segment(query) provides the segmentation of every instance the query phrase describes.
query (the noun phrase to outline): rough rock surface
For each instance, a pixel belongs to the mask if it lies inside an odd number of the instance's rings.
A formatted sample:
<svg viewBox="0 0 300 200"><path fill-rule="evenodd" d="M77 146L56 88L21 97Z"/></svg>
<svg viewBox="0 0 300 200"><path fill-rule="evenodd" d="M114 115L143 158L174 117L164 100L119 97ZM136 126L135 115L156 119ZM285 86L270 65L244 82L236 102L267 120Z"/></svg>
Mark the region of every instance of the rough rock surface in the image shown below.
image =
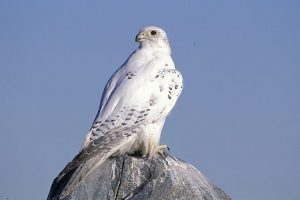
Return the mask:
<svg viewBox="0 0 300 200"><path fill-rule="evenodd" d="M70 195L62 200L123 200L127 199L134 200L142 200L146 199L151 200L199 200L228 200L231 198L212 183L193 166L168 154L164 156L158 155L150 159L125 155L109 159L102 164L86 177ZM50 192L48 198L52 200L58 200L60 191L63 187L63 184L58 190Z"/></svg>

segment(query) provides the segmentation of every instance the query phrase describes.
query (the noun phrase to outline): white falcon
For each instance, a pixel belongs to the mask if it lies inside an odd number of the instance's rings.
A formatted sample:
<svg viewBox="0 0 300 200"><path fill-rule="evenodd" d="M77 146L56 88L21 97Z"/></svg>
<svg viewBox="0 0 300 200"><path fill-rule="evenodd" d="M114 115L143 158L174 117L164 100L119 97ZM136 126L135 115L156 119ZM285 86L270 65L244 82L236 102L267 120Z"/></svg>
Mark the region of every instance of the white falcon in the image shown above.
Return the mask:
<svg viewBox="0 0 300 200"><path fill-rule="evenodd" d="M120 68L115 72L106 85L102 97L98 113L79 153L63 170L54 181L50 193L55 190L58 184L66 178L71 176L61 194L60 198L67 196L74 188L78 182L82 179L97 166L111 156L126 154L132 154L139 152L142 156L151 157L166 147L165 145L159 146L159 142L162 128L168 115L174 106L183 88L183 80L180 72L175 69L174 63L171 57L171 51L166 32L160 28L152 26L141 28L135 39L139 44L138 49L134 51ZM85 164L88 162L94 164Z"/></svg>

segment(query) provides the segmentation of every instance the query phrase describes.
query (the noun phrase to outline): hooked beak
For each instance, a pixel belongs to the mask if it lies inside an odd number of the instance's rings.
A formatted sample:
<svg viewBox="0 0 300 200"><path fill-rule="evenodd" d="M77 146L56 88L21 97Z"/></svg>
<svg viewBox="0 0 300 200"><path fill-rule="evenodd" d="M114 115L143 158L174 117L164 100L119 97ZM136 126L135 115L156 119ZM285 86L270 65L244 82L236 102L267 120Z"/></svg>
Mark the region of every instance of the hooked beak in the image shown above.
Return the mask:
<svg viewBox="0 0 300 200"><path fill-rule="evenodd" d="M135 42L141 42L145 40L146 40L145 33L144 32L140 32L136 35L135 40Z"/></svg>

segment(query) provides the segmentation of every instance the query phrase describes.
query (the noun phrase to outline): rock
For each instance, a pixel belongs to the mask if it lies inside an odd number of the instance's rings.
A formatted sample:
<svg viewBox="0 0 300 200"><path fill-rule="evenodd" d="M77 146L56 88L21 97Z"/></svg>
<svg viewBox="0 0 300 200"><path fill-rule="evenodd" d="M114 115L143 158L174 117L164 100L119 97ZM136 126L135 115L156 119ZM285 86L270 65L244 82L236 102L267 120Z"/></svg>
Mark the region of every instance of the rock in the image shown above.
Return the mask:
<svg viewBox="0 0 300 200"><path fill-rule="evenodd" d="M178 159L167 153L165 156L157 155L150 159L130 156L126 155L108 159L103 164L99 166L84 179L79 184L73 192L67 197L62 200L124 200L128 199L133 200L142 200L146 199L151 200L177 200L227 200L232 199L220 189L213 184L200 172L190 164ZM63 185L54 191L50 191L48 199L54 200L58 200L60 193L63 188Z"/></svg>

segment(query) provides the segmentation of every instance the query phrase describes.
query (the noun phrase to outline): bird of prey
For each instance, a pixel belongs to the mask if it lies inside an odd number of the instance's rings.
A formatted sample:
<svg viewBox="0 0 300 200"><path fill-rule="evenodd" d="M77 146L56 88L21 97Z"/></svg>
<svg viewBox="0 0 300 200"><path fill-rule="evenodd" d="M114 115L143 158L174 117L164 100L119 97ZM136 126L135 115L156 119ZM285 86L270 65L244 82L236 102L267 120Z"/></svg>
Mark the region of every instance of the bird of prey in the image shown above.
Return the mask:
<svg viewBox="0 0 300 200"><path fill-rule="evenodd" d="M60 173L53 182L48 198L55 192L61 183L66 182L60 196L60 200L71 193L78 183L96 167L105 161L108 157L126 154L133 154L137 152L146 157L151 157L166 148L166 145L159 145L160 135L167 116L174 106L183 88L183 80L180 72L176 70L171 55L171 51L166 32L160 28L152 26L148 26L141 29L136 36L135 41L139 43L139 47L133 52L125 62L112 76L107 83L103 92L98 113L91 128L86 137L81 150L75 157Z"/></svg>

